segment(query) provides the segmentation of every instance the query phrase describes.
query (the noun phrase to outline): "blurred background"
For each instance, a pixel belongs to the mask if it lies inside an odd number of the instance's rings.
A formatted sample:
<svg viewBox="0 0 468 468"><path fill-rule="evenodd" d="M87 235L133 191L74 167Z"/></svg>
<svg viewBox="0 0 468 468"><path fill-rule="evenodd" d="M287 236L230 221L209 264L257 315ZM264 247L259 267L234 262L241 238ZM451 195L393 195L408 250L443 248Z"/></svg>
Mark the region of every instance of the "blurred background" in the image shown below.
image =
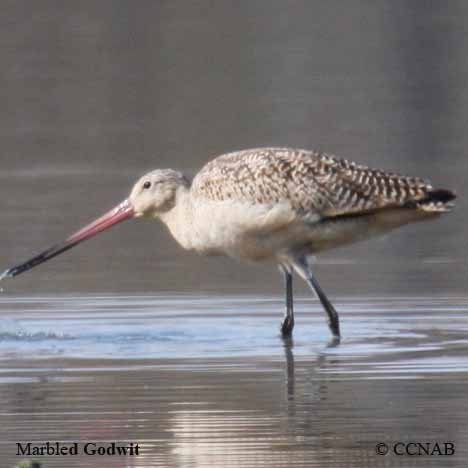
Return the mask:
<svg viewBox="0 0 468 468"><path fill-rule="evenodd" d="M0 272L66 237L125 198L136 179L150 169L172 167L193 175L214 156L239 149L275 145L321 150L375 167L426 178L438 186L458 192L457 209L436 221L409 226L378 239L319 255L316 271L321 283L341 313L344 339L339 347L327 346L329 334L320 305L298 280L297 325L292 343L277 336L283 304L283 281L273 265L244 266L226 258L202 258L182 250L158 222L128 221L12 281L3 281L0 299L0 450L2 467L17 464L15 441L136 441L143 448L139 459L106 459L105 464L116 468L141 466L310 467L442 466L440 457L380 457L374 453L377 441L454 441L457 453L444 466L466 466L468 356L467 239L465 182L468 171L468 2L460 0L327 0L198 0L0 1ZM95 467L96 459L82 456L66 459L67 466ZM64 467L62 456L44 459L44 467Z"/></svg>
<svg viewBox="0 0 468 468"><path fill-rule="evenodd" d="M457 210L437 221L408 227L383 238L320 255L316 272L330 295L454 294L464 291L467 277L464 185L468 168L467 148L468 4L463 1L267 1L84 1L76 2L3 0L0 4L0 191L1 197L0 262L3 270L66 236L122 200L140 174L154 168L174 167L192 175L213 156L234 150L271 145L317 149L376 167L428 178L438 186L453 189L459 194ZM200 291L215 292L269 293L281 290L281 279L271 265L247 267L224 258L206 259L182 251L158 222L127 222L5 285L7 293Z"/></svg>

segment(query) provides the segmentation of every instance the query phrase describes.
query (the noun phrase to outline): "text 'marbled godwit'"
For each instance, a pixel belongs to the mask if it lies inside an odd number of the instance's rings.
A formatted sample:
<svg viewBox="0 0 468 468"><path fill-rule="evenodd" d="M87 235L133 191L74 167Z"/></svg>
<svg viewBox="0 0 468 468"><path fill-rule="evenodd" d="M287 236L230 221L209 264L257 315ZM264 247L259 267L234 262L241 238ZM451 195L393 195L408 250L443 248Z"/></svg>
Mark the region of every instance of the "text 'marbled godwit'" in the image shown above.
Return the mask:
<svg viewBox="0 0 468 468"><path fill-rule="evenodd" d="M145 175L135 184L128 198L111 211L66 239L25 262L6 270L0 278L13 277L36 266L121 221L136 217L157 218L166 224L173 236L183 248L211 255L221 254L252 261L275 261L284 274L286 287L286 312L281 328L283 336L291 335L294 324L292 281L293 270L305 280L318 297L328 315L329 326L334 336L340 337L338 314L321 288L312 271L311 256L318 252L381 234L408 223L430 219L450 210L455 194L448 190L434 188L420 178L408 177L373 169L326 154L290 148L262 148L236 152L220 156L207 164L191 181L181 173L172 169L156 170Z"/></svg>

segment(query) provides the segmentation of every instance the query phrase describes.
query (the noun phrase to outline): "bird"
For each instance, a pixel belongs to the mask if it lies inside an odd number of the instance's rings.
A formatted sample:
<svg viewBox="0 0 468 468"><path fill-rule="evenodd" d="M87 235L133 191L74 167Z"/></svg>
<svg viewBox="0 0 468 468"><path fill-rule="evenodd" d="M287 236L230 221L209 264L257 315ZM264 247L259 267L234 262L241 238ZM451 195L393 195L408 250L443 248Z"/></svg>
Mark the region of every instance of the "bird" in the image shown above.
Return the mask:
<svg viewBox="0 0 468 468"><path fill-rule="evenodd" d="M221 155L210 161L191 179L181 172L171 169L159 169L149 172L138 180L125 200L96 220L65 239L26 261L4 271L0 279L16 276L52 258L120 222L133 218L159 219L183 248L205 255L223 255L250 262L269 262L277 265L284 277L286 304L280 328L282 337L290 338L294 327L293 272L303 279L315 294L325 310L332 335L337 341L341 337L339 315L318 282L313 270L314 258L319 252L350 244L383 234L410 223L437 218L451 209L456 195L452 190L434 188L430 183L419 177L410 177L367 167L327 153L284 147L269 147L237 151Z"/></svg>

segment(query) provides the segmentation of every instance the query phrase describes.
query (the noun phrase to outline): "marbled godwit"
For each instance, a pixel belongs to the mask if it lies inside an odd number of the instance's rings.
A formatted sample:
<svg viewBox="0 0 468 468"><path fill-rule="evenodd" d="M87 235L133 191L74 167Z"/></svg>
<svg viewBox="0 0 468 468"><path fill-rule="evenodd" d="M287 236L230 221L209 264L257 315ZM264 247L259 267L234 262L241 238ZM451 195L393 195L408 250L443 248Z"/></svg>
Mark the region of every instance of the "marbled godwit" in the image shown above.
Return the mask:
<svg viewBox="0 0 468 468"><path fill-rule="evenodd" d="M402 176L373 169L326 154L287 148L262 148L242 151L219 156L204 167L191 182L181 173L170 169L153 171L142 177L134 186L128 198L111 211L58 244L23 263L6 270L0 278L13 277L53 257L117 223L132 217L158 218L162 221L182 247L204 254L217 255L221 254L252 261L272 260L278 264L285 278L286 294L286 311L281 328L283 336L291 335L294 324L292 282L293 270L305 280L318 297L328 315L329 326L335 338L340 336L338 314L319 285L312 271L311 256L318 252L381 234L408 223L433 218L449 210L455 196L450 190L436 189L420 178Z"/></svg>

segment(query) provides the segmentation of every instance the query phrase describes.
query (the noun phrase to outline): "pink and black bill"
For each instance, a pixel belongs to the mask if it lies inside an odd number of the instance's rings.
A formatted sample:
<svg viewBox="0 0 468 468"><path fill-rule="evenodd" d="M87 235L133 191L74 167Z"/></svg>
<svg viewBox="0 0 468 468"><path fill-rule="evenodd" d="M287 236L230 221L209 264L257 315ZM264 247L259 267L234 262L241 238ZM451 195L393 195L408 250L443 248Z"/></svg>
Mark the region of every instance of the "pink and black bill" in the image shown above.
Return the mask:
<svg viewBox="0 0 468 468"><path fill-rule="evenodd" d="M114 225L132 217L134 213L132 206L128 200L124 200L122 203L99 218L70 236L64 241L53 246L24 262L8 269L0 276L0 280L6 277L14 277L36 266L41 264L62 253L70 249L89 238L90 238Z"/></svg>

